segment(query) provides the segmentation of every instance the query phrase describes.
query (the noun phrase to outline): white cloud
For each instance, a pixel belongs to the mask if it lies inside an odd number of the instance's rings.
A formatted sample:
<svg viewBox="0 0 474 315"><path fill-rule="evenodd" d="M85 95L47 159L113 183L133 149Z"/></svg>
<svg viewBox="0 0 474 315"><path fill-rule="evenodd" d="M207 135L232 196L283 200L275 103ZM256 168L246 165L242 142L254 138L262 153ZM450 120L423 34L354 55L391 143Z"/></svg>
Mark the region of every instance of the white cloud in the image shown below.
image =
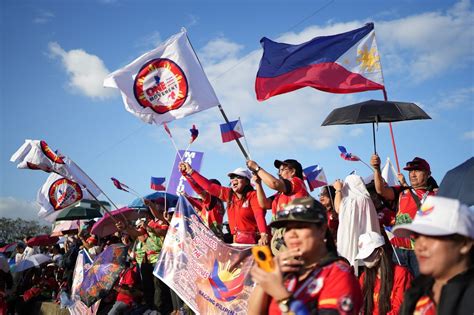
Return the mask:
<svg viewBox="0 0 474 315"><path fill-rule="evenodd" d="M39 220L37 214L39 210L37 205L35 202L29 201L19 200L12 197L0 197L0 217L12 218L13 219L19 218L27 220Z"/></svg>
<svg viewBox="0 0 474 315"><path fill-rule="evenodd" d="M40 10L37 16L33 19L33 23L38 24L44 24L48 22L53 18L56 16L52 13L52 12L44 10Z"/></svg>
<svg viewBox="0 0 474 315"><path fill-rule="evenodd" d="M217 62L226 59L234 59L242 48L244 47L225 38L218 38L209 42L201 49L202 53L200 56L202 55L203 60L202 61L204 64L212 62Z"/></svg>
<svg viewBox="0 0 474 315"><path fill-rule="evenodd" d="M474 91L474 87L465 87L454 90L451 90L447 92L441 93L438 98L438 107L445 109L451 109L455 108L464 104L472 104L473 97Z"/></svg>
<svg viewBox="0 0 474 315"><path fill-rule="evenodd" d="M472 131L468 131L463 134L463 138L469 140L474 140L474 130L470 130Z"/></svg>
<svg viewBox="0 0 474 315"><path fill-rule="evenodd" d="M113 89L107 89L103 87L103 79L109 74L109 70L105 66L102 60L97 56L89 54L81 49L66 51L56 42L49 42L49 49L50 55L54 58L59 58L63 65L69 76L69 87L89 97L96 99L105 99L116 94Z"/></svg>
<svg viewBox="0 0 474 315"><path fill-rule="evenodd" d="M474 38L474 30L472 22L474 18L474 14L471 10L469 0L464 0L459 2L446 12L429 12L390 21L381 21L375 24L379 47L382 52L382 64L385 72L405 73L416 82L421 82L428 79L439 76L445 71L455 68L464 67L473 60L472 45Z"/></svg>

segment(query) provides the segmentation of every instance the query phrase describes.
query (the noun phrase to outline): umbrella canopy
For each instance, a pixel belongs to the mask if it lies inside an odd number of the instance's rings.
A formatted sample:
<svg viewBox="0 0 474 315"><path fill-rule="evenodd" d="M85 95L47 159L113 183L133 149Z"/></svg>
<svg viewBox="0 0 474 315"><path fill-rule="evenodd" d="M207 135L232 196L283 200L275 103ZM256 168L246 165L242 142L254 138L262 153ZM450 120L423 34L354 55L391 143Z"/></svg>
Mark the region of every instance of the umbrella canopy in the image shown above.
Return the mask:
<svg viewBox="0 0 474 315"><path fill-rule="evenodd" d="M46 234L44 235L40 235L33 237L28 240L26 244L31 247L36 246L47 246L56 244L59 239L57 236L51 236Z"/></svg>
<svg viewBox="0 0 474 315"><path fill-rule="evenodd" d="M32 255L17 263L14 267L15 272L19 272L35 267L39 266L44 263L52 261L51 260L51 259L48 255L42 254L34 254L36 255Z"/></svg>
<svg viewBox="0 0 474 315"><path fill-rule="evenodd" d="M0 248L0 253L7 253L12 252L16 249L17 243L15 242L13 243L11 243L4 246Z"/></svg>
<svg viewBox="0 0 474 315"><path fill-rule="evenodd" d="M143 204L143 199L148 199L153 201L158 202L164 203L166 197L166 204L167 208L176 206L178 200L178 196L164 192L160 191L145 195L142 200L142 198L137 198L131 202L128 206L128 207L133 208L148 208Z"/></svg>
<svg viewBox="0 0 474 315"><path fill-rule="evenodd" d="M474 195L473 191L474 185L474 157L471 158L446 173L440 185L438 191L436 195L450 198L457 199L461 202L469 206L474 205Z"/></svg>
<svg viewBox="0 0 474 315"><path fill-rule="evenodd" d="M375 124L381 122L393 122L411 120L432 119L419 107L413 103L375 100L370 100L335 109L326 117L321 126L373 123L373 132L374 150L376 153L375 134Z"/></svg>
<svg viewBox="0 0 474 315"><path fill-rule="evenodd" d="M102 217L102 214L99 208L86 207L79 205L62 210L60 214L57 216L56 221L79 220L83 220L95 218L100 217Z"/></svg>
<svg viewBox="0 0 474 315"><path fill-rule="evenodd" d="M91 233L96 235L100 237L104 237L108 235L112 234L118 231L115 225L115 222L107 212L103 217L94 224L92 228ZM145 217L146 211L125 207L111 212L113 217L117 220L123 220L124 216L128 220L135 220L142 217Z"/></svg>
<svg viewBox="0 0 474 315"><path fill-rule="evenodd" d="M69 232L75 231L77 232L80 226L80 220L73 220L69 221L60 221L54 228L52 232L51 236L61 236L68 233Z"/></svg>

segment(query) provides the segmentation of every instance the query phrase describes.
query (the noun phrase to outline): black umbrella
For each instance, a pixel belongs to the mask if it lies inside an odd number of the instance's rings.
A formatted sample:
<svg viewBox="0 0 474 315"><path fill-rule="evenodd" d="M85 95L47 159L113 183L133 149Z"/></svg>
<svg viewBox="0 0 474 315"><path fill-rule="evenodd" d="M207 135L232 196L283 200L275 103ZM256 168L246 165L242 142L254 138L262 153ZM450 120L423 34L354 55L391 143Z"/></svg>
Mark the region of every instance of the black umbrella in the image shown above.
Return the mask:
<svg viewBox="0 0 474 315"><path fill-rule="evenodd" d="M450 198L457 199L461 202L469 206L474 205L474 157L471 158L454 168L447 172L442 181L439 188L437 195Z"/></svg>
<svg viewBox="0 0 474 315"><path fill-rule="evenodd" d="M335 109L326 117L321 126L337 125L372 123L374 150L376 154L375 125L381 122L394 122L408 120L432 119L419 107L413 103L375 100L369 100L362 102Z"/></svg>

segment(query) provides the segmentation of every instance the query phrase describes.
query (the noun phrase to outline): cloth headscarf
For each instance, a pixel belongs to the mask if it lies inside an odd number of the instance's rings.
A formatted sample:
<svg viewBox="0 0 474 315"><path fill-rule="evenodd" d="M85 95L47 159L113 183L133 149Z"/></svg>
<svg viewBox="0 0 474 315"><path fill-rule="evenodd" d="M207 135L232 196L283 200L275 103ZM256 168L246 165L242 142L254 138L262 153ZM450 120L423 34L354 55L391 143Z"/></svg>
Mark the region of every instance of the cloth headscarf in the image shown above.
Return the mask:
<svg viewBox="0 0 474 315"><path fill-rule="evenodd" d="M358 252L358 240L360 235L371 231L380 233L380 228L377 214L373 203L361 177L357 175L350 175L346 177L342 190L342 198L339 210L339 226L337 234L337 248L340 255L344 257L354 266L357 274L357 266L355 258Z"/></svg>

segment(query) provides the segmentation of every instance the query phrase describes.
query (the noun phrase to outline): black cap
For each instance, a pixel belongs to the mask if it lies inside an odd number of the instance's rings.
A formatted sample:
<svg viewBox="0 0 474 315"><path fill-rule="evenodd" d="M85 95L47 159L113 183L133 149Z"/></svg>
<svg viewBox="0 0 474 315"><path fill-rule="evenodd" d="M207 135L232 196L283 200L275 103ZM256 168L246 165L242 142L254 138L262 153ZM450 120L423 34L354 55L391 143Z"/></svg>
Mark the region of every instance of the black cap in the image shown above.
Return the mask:
<svg viewBox="0 0 474 315"><path fill-rule="evenodd" d="M290 211L299 207L301 207L306 210L304 213L295 214L290 212L288 216L279 218L277 212L277 219L270 223L270 227L279 228L284 227L290 222L320 223L327 223L327 218L326 209L320 202L309 196L308 197L296 198L286 205L282 211Z"/></svg>
<svg viewBox="0 0 474 315"><path fill-rule="evenodd" d="M298 177L303 180L304 180L303 173L302 165L296 160L292 159L287 159L283 161L277 160L274 161L274 166L278 169L279 169L281 165L286 165L294 169L296 177Z"/></svg>

